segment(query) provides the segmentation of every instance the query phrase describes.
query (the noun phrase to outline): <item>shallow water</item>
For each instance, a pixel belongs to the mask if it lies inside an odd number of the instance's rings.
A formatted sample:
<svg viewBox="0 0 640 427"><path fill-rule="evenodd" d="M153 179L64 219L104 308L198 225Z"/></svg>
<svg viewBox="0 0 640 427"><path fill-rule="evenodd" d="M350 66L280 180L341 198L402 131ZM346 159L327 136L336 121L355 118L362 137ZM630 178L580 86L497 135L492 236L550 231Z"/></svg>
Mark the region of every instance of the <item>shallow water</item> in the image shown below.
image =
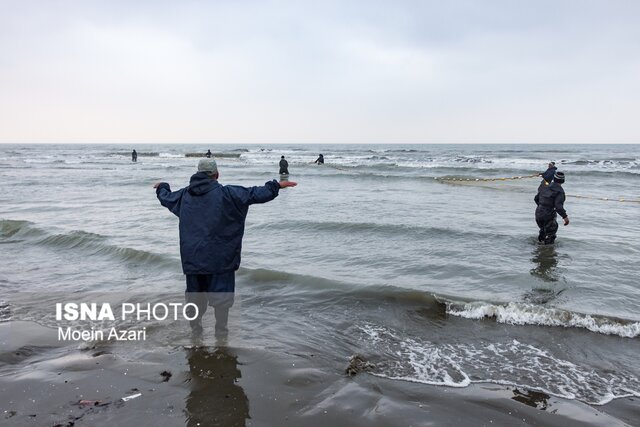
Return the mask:
<svg viewBox="0 0 640 427"><path fill-rule="evenodd" d="M250 208L244 241L242 267L238 275L238 299L232 313L239 325L233 338L240 344L291 352L307 351L329 358L343 359L357 351L380 363L375 374L397 379L461 387L477 381L515 384L545 393L601 404L619 396L640 395L640 344L640 284L637 279L640 256L640 145L577 146L451 145L367 145L285 146L215 146L222 184L259 185L277 176L279 155L285 155L298 188L283 190L275 201ZM151 185L158 180L169 181L175 190L186 184L198 160L186 154L205 151L210 147L182 145L140 145L137 165L129 160L130 147L114 145L0 145L0 301L1 317L51 323L55 302L70 295L79 298L94 296L119 301L184 290L179 261L177 219L158 203ZM537 246L533 198L540 178L498 180L542 172L550 159L568 176L565 187L571 226L561 227L554 247ZM150 325L150 341L159 346L176 344L184 325ZM311 165L320 151L325 155L325 166Z"/></svg>

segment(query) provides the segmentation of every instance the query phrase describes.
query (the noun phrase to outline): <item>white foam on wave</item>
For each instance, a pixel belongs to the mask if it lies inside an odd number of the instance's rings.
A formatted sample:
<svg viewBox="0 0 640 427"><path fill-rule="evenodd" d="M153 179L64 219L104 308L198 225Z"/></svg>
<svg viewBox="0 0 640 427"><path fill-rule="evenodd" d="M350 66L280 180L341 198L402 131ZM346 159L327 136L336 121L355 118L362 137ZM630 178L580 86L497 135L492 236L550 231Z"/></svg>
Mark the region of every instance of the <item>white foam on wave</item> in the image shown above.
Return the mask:
<svg viewBox="0 0 640 427"><path fill-rule="evenodd" d="M508 157L487 153L460 155L459 153L453 154L432 153L427 151L397 150L385 148L386 149L353 150L328 152L324 151L326 164L345 167L376 167L380 166L430 170L443 168L461 170L488 170L521 171L541 172L545 170L547 165L547 160L529 157ZM245 162L258 165L270 164L279 161L279 155L285 155L290 164L304 164L313 162L317 156L317 152L283 147L279 149L253 149L242 153L241 158ZM605 160L592 160L587 164L582 164L576 159L557 160L562 168L571 171L630 171L638 166L637 160L629 161Z"/></svg>
<svg viewBox="0 0 640 427"><path fill-rule="evenodd" d="M634 338L640 335L640 322L625 321L579 313L553 308L530 304L512 302L504 305L481 302L461 303L447 303L447 314L472 319L493 318L500 323L519 325L533 325L583 328L598 333L609 335L616 335L628 338Z"/></svg>
<svg viewBox="0 0 640 427"><path fill-rule="evenodd" d="M55 158L52 156L40 156L37 158L28 158L21 160L25 163L44 164L51 163L55 161Z"/></svg>
<svg viewBox="0 0 640 427"><path fill-rule="evenodd" d="M470 379L455 359L451 357L452 353L445 348L429 343L421 343L412 339L400 339L385 328L366 325L360 328L367 335L373 343L383 343L391 341L399 342L399 348L395 350L396 354L401 357L400 363L396 362L388 373L372 372L375 375L393 379L425 383L433 385L456 387L465 387L472 383Z"/></svg>
<svg viewBox="0 0 640 427"><path fill-rule="evenodd" d="M12 315L12 309L10 305L7 301L3 300L0 299L0 322L3 322L12 320L13 316Z"/></svg>
<svg viewBox="0 0 640 427"><path fill-rule="evenodd" d="M440 386L465 387L473 383L491 383L524 388L567 399L578 400L595 405L603 405L617 398L640 396L640 380L631 373L596 369L556 356L549 350L512 339L500 342L480 343L435 343L425 339L409 337L385 327L367 324L359 327L367 344L373 347L372 352L382 354L383 360L371 374L382 377Z"/></svg>
<svg viewBox="0 0 640 427"><path fill-rule="evenodd" d="M158 156L162 158L185 158L185 154L184 153L180 154L174 153L160 152Z"/></svg>

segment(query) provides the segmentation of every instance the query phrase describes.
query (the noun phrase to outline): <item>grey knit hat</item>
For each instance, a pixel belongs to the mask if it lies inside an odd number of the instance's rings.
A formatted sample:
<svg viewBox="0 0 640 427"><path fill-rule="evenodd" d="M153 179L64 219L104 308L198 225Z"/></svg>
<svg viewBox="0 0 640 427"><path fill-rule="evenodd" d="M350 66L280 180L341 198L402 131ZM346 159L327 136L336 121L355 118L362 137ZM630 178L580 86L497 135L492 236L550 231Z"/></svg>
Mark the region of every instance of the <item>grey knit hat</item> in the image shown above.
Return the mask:
<svg viewBox="0 0 640 427"><path fill-rule="evenodd" d="M554 181L561 184L565 182L565 175L563 172L557 171L554 175Z"/></svg>
<svg viewBox="0 0 640 427"><path fill-rule="evenodd" d="M205 159L201 159L198 164L198 171L200 172L204 172L217 173L218 171L217 164L214 158L206 158Z"/></svg>

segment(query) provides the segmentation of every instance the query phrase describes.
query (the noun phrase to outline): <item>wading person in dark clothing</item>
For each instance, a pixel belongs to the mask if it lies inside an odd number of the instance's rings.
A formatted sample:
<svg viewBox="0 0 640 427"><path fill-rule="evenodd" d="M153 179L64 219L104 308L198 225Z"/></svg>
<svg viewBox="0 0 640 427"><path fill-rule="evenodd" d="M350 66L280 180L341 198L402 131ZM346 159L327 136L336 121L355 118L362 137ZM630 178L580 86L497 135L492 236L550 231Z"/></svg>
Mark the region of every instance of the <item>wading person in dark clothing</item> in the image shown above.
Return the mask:
<svg viewBox="0 0 640 427"><path fill-rule="evenodd" d="M217 181L219 176L216 161L212 159L201 159L198 165L198 172L191 177L189 186L173 192L168 183L160 182L154 185L159 202L179 218L180 251L183 271L186 276L186 303L195 303L198 308L198 318L190 322L194 333L198 334L202 332L201 318L208 306L214 306L216 321L216 336L226 336L228 312L233 303L235 287L235 272L240 266L242 241L246 216L250 205L270 201L278 196L280 188L297 186L296 182L286 182L268 181L265 185L248 188L231 185L222 185ZM191 318L194 313L187 313Z"/></svg>
<svg viewBox="0 0 640 427"><path fill-rule="evenodd" d="M138 156L136 150L134 149L131 154L132 156L132 162L137 162L137 158Z"/></svg>
<svg viewBox="0 0 640 427"><path fill-rule="evenodd" d="M548 168L545 172L538 174L539 177L540 175L547 184L548 185L553 180L555 172L557 171L557 167L555 166L555 162L551 162L548 164Z"/></svg>
<svg viewBox="0 0 640 427"><path fill-rule="evenodd" d="M319 165L324 164L324 158L322 154L319 154L319 156L315 161L314 163L317 163Z"/></svg>
<svg viewBox="0 0 640 427"><path fill-rule="evenodd" d="M279 174L289 174L288 169L288 163L285 159L285 156L281 156L281 159L279 163Z"/></svg>
<svg viewBox="0 0 640 427"><path fill-rule="evenodd" d="M209 148L207 152L205 155L207 158L211 158L212 156L212 154Z"/></svg>
<svg viewBox="0 0 640 427"><path fill-rule="evenodd" d="M559 214L563 219L565 226L569 224L569 218L564 208L565 194L562 185L565 180L564 172L556 172L553 177L553 181L548 185L544 182L540 184L537 194L534 199L537 206L535 213L536 222L539 228L539 232L538 241L545 244L551 244L555 241L558 228L558 224L556 220L556 214Z"/></svg>

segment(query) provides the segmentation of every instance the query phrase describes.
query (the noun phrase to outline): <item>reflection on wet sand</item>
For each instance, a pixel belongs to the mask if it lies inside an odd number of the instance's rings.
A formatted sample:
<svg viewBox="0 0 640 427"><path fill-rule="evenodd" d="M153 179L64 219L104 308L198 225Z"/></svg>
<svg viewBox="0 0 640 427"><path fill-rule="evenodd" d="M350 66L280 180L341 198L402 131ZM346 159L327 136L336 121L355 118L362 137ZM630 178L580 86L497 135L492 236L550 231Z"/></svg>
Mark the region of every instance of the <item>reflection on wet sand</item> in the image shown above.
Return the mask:
<svg viewBox="0 0 640 427"><path fill-rule="evenodd" d="M188 380L190 391L185 405L187 427L204 426L245 426L249 415L249 408L248 399L243 390L237 383L242 374L238 368L237 357L228 348L198 347L187 349L187 355L190 373Z"/></svg>

